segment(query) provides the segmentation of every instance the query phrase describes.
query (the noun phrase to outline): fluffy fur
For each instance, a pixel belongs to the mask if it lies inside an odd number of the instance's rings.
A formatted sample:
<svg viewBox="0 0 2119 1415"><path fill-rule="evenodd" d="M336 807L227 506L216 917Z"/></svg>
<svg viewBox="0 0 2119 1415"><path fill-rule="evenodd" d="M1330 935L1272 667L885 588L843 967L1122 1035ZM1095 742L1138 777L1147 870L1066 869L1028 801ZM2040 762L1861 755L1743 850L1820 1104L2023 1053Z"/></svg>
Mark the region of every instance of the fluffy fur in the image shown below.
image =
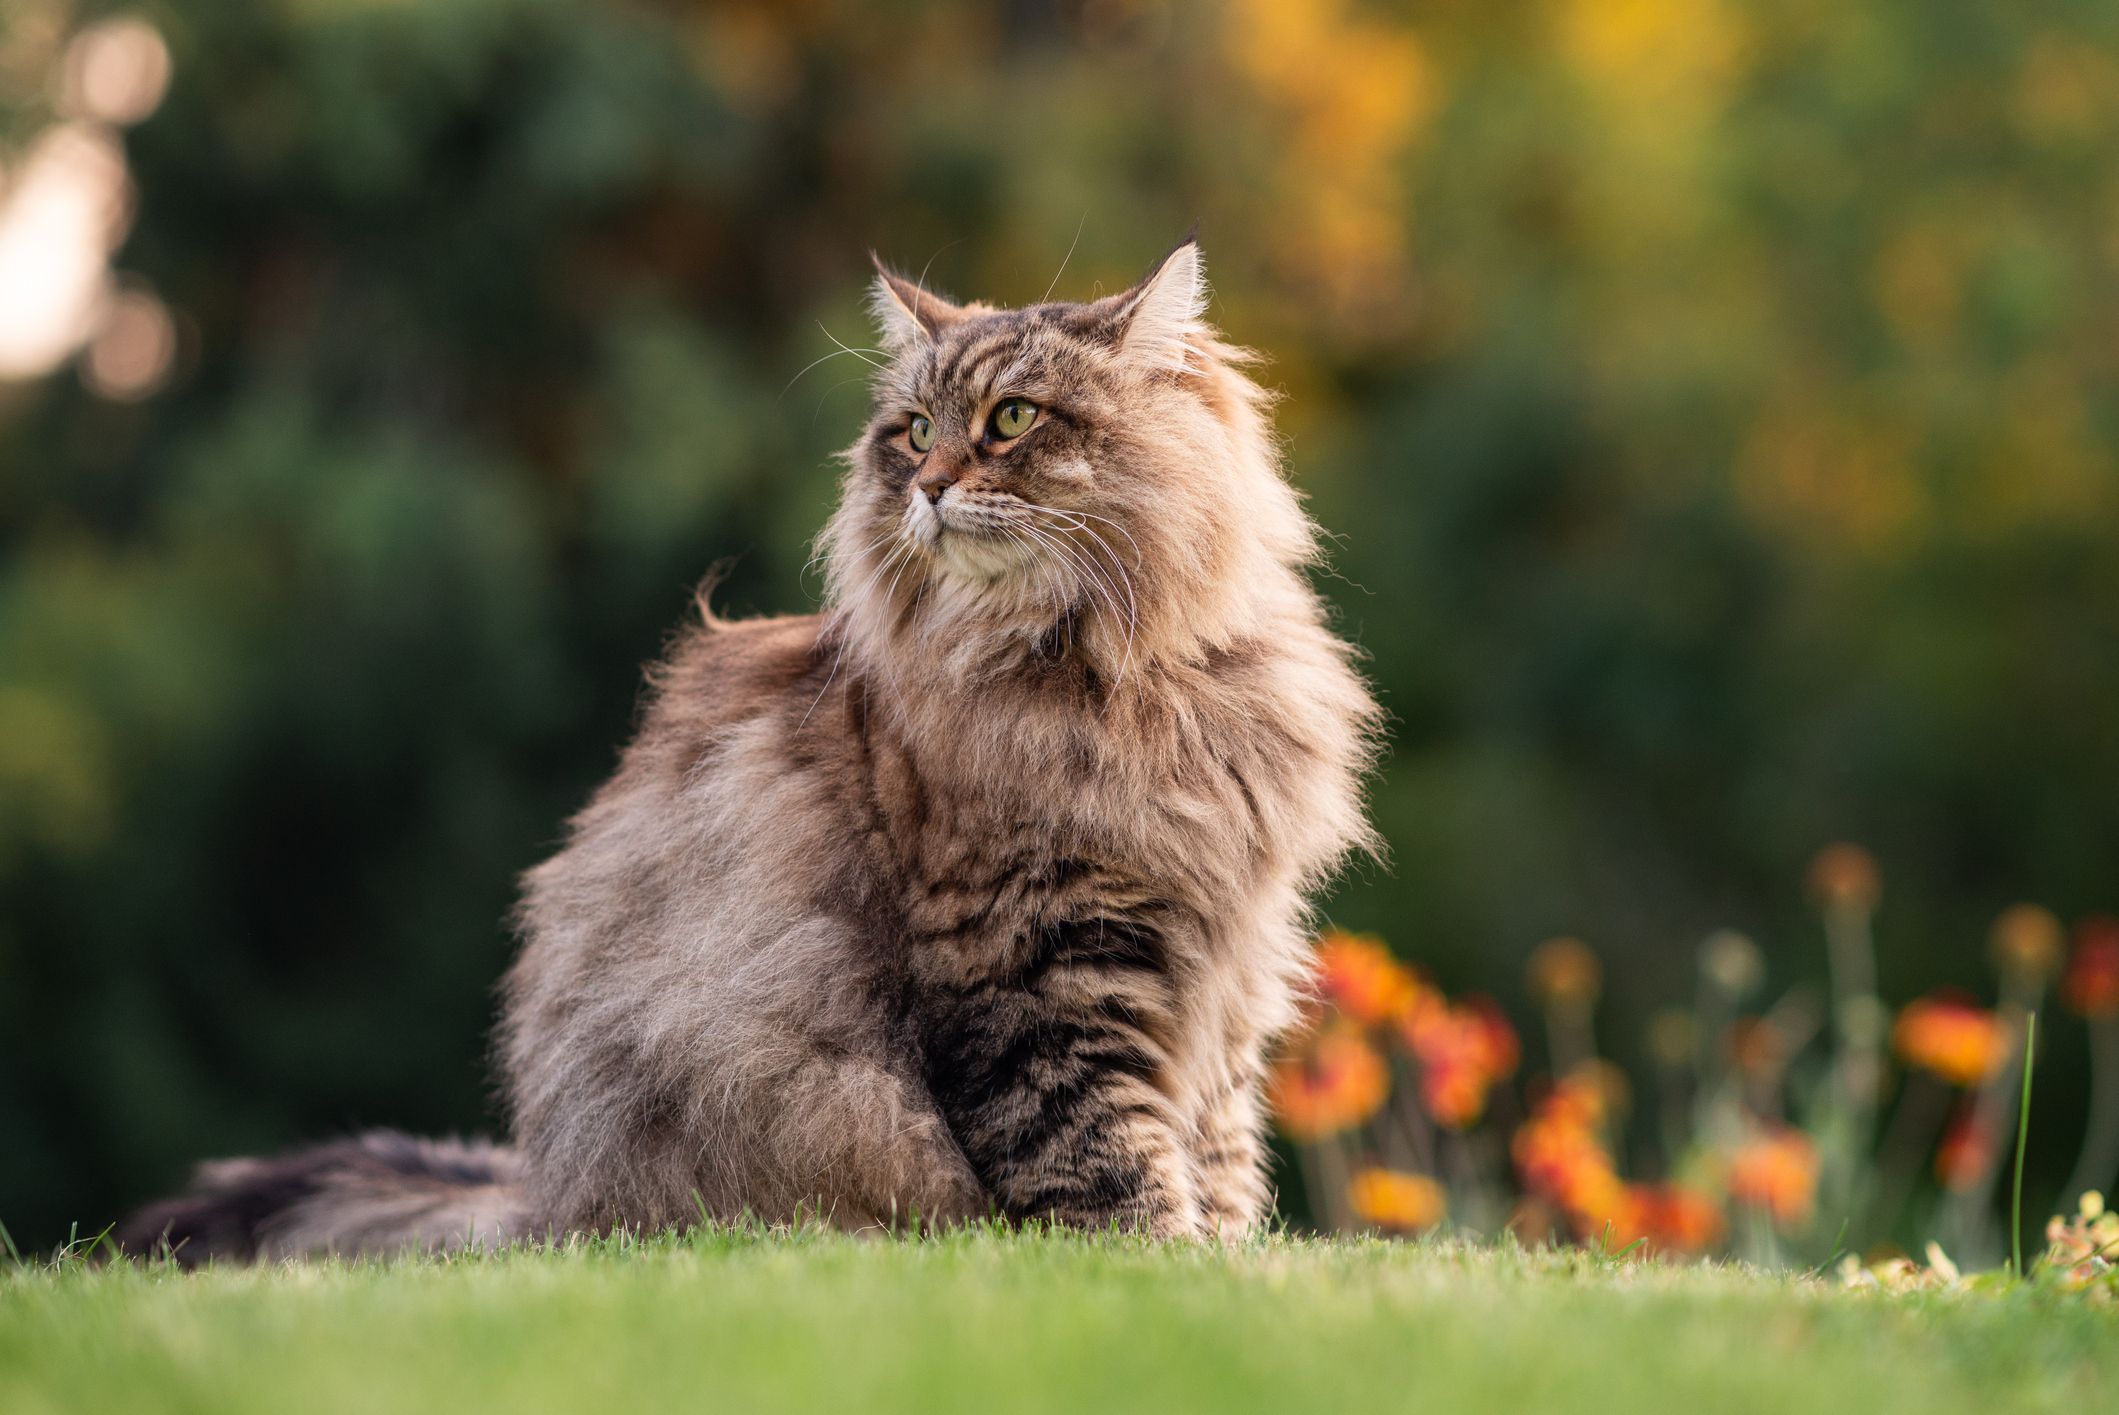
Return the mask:
<svg viewBox="0 0 2119 1415"><path fill-rule="evenodd" d="M278 1192L279 1177L342 1147L209 1169L194 1194L142 1214L125 1231L131 1245L188 1236L192 1257L408 1247L743 1215L779 1221L808 1210L850 1227L1000 1214L1187 1237L1244 1232L1268 1209L1259 1090L1266 1047L1292 1019L1304 966L1306 900L1346 854L1370 842L1359 799L1375 708L1304 575L1315 533L1285 481L1246 356L1207 329L1201 257L1189 240L1132 289L1095 304L958 305L880 268L873 298L885 349L870 425L848 455L841 504L822 536L829 594L822 615L727 623L707 614L658 670L642 729L557 856L528 875L519 919L525 947L507 978L499 1057L517 1150L487 1151L461 1205L386 1202L411 1184L404 1167ZM1035 405L1035 423L1013 439L996 434L997 408L1014 397Z"/></svg>

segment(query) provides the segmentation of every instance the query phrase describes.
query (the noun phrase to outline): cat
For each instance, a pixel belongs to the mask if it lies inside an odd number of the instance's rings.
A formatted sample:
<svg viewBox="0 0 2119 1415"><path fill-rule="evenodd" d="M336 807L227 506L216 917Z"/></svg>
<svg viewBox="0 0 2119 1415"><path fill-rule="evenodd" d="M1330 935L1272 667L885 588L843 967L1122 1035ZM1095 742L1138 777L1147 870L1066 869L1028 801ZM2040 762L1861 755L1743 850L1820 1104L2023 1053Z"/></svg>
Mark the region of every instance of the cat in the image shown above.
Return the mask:
<svg viewBox="0 0 2119 1415"><path fill-rule="evenodd" d="M188 1193L139 1212L120 1228L123 1246L197 1261L440 1248L744 1217L776 1223L812 1214L853 1230L1002 1217L1187 1240L1244 1235L1270 1210L1261 1090L1268 1049L1302 1002L1309 901L1339 865L1375 843L1363 809L1379 711L1306 576L1318 536L1283 474L1250 356L1209 327L1202 253L1189 237L1130 289L1091 303L955 304L877 263L871 302L879 334L871 421L845 458L842 498L820 539L827 589L821 614L726 622L706 606L651 678L645 718L615 775L572 822L564 849L526 876L497 1049L513 1148L372 1133L285 1156L205 1165Z"/></svg>

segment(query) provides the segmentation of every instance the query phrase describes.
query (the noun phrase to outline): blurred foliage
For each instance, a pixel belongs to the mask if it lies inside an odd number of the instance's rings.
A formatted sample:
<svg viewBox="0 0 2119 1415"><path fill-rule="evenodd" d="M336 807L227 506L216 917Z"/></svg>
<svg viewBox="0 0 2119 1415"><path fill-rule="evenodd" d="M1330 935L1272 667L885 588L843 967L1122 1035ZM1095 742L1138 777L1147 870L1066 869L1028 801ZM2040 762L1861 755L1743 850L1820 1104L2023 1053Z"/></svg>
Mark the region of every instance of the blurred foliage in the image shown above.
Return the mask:
<svg viewBox="0 0 2119 1415"><path fill-rule="evenodd" d="M1782 983L1820 972L1824 946L1788 885L1822 841L1859 837L1883 859L1893 892L1879 941L1890 994L1978 978L1986 920L2018 895L2073 913L2114 906L2119 785L2119 330L2119 12L2090 2L1555 0L1389 6L1345 0L677 3L672 0L166 0L134 7L165 34L176 65L167 101L126 137L139 216L117 263L168 302L181 332L173 382L143 402L102 401L67 372L0 392L0 1216L39 1243L174 1181L189 1160L379 1122L430 1130L487 1126L483 1051L512 885L612 761L649 658L710 562L736 556L723 598L736 611L806 608L818 585L802 568L863 397L824 331L857 345L868 246L955 292L1014 302L1112 288L1199 220L1226 329L1272 353L1293 472L1336 537L1331 591L1397 718L1376 806L1394 861L1350 880L1330 912L1388 935L1445 982L1520 997L1520 960L1546 934L1579 932L1607 959L1609 1029L1685 994L1696 941L1725 922L1760 938ZM50 117L16 72L0 120L0 161ZM18 0L0 26L84 23L110 7ZM2040 1105L2081 1105L2065 1036Z"/></svg>

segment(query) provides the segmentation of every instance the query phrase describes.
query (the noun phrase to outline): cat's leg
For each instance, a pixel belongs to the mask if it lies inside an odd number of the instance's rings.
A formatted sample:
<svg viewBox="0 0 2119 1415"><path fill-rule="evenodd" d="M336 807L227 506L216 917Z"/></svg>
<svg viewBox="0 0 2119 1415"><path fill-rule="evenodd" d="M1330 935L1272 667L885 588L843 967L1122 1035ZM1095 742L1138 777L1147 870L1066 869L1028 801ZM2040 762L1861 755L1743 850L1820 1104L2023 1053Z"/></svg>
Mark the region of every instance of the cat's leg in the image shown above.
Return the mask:
<svg viewBox="0 0 2119 1415"><path fill-rule="evenodd" d="M852 1230L960 1223L992 1214L995 1205L923 1085L881 1056L846 1050L790 1030L753 1048L747 1059L724 1054L719 1065L677 1090L647 1090L632 1055L598 1054L551 1110L518 1113L533 1207L558 1229L598 1231L616 1224L649 1229L690 1223L703 1212L714 1219L786 1222L803 1215Z"/></svg>
<svg viewBox="0 0 2119 1415"><path fill-rule="evenodd" d="M1178 1106L1168 1092L1175 1010L1164 950L1154 930L1126 919L1092 919L1049 926L1029 943L1022 965L1004 974L935 990L928 1000L929 1084L975 1169L1009 1217L1047 1220L1085 1229L1120 1228L1166 1238L1203 1236L1206 1229Z"/></svg>
<svg viewBox="0 0 2119 1415"><path fill-rule="evenodd" d="M994 1205L935 1104L920 1083L877 1061L821 1049L760 1086L759 1097L780 1116L774 1126L782 1154L799 1169L807 1156L825 1167L815 1181L818 1202L828 1205L827 1218L846 1228L900 1227L910 1223L951 1225L991 1214Z"/></svg>
<svg viewBox="0 0 2119 1415"><path fill-rule="evenodd" d="M661 945L637 968L620 961L593 974L519 965L512 982L504 1055L517 1136L539 1219L558 1229L657 1228L698 1218L788 1220L802 1213L848 1228L958 1222L987 1216L995 1208L920 1075L917 1052L858 968L843 923L825 917L773 932L771 949L749 945L717 951Z"/></svg>
<svg viewBox="0 0 2119 1415"><path fill-rule="evenodd" d="M1268 1178L1263 1115L1255 1064L1248 1064L1218 1087L1198 1117L1190 1151L1208 1231L1225 1239L1241 1238L1261 1224L1272 1209L1272 1191Z"/></svg>

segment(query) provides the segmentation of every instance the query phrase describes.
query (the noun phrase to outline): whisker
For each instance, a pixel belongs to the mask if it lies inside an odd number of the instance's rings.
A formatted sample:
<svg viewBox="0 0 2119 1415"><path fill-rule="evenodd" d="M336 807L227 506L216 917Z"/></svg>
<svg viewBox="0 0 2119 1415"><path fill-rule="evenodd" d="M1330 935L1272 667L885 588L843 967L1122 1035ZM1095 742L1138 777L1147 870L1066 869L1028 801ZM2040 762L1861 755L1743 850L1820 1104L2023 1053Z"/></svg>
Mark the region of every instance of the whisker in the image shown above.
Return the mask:
<svg viewBox="0 0 2119 1415"><path fill-rule="evenodd" d="M1082 526L1080 530L1109 560L1111 568L1125 588L1129 609L1138 614L1132 579L1107 540L1092 527Z"/></svg>
<svg viewBox="0 0 2119 1415"><path fill-rule="evenodd" d="M842 380L830 386L821 394L812 414L812 427L821 416L822 408L829 397L839 389L851 383L864 382L863 376L856 375L850 378Z"/></svg>
<svg viewBox="0 0 2119 1415"><path fill-rule="evenodd" d="M1050 567L1035 555L1035 546L1020 528L1003 523L997 527L1003 536L1013 544L1033 552L1027 559L1036 575L1035 586L1041 597L1052 600L1054 615L1064 615L1065 607L1057 585L1049 573Z"/></svg>
<svg viewBox="0 0 2119 1415"><path fill-rule="evenodd" d="M886 528L854 553L853 560L857 562L865 559L890 543L900 533L895 525ZM822 538L800 572L805 577L820 566L831 554L831 546Z"/></svg>
<svg viewBox="0 0 2119 1415"><path fill-rule="evenodd" d="M1085 227L1088 211L1086 207L1083 216L1078 224L1077 230L1059 267L1040 300L1040 304L1048 301L1067 265Z"/></svg>
<svg viewBox="0 0 2119 1415"><path fill-rule="evenodd" d="M1093 527L1077 521L1073 527L1089 537L1109 557L1111 567L1123 584L1127 603L1125 647L1113 686L1114 692L1121 686L1130 663L1138 628L1138 604L1131 578L1109 544ZM1107 521L1122 534L1126 534L1123 527ZM1095 517L1100 521L1107 518ZM1038 508L1048 510L1055 508Z"/></svg>
<svg viewBox="0 0 2119 1415"><path fill-rule="evenodd" d="M875 359L867 357L869 353L880 353L884 351L864 347L859 349L846 345L818 320L818 327L842 352L854 355L878 370L883 370L886 366Z"/></svg>
<svg viewBox="0 0 2119 1415"><path fill-rule="evenodd" d="M783 387L775 402L782 400L800 378L819 365L833 359L856 351L845 348L837 348L826 353L804 365Z"/></svg>
<svg viewBox="0 0 2119 1415"><path fill-rule="evenodd" d="M1107 517L1076 508L1060 508L1045 506L1025 501L1022 506L1031 511L1055 516L1076 518L1097 522L1109 526L1126 539L1134 552L1134 568L1139 569L1142 563L1142 555L1137 543L1123 525Z"/></svg>
<svg viewBox="0 0 2119 1415"><path fill-rule="evenodd" d="M884 538L895 536L899 543L875 567L851 599L858 600L863 597L889 566L901 556L906 557L898 569L901 574L905 564L909 564L915 545L911 538L900 533L901 528L893 528ZM844 657L847 645L843 621L844 608L841 604L842 618L837 626L840 630L839 644L826 679L798 725L797 731L804 727L834 682Z"/></svg>
<svg viewBox="0 0 2119 1415"><path fill-rule="evenodd" d="M1062 521L1061 525L1065 530L1078 531L1089 536L1107 555L1111 552L1108 544L1090 528L1078 521ZM1128 602L1132 604L1131 581L1113 554L1112 566L1126 586ZM1037 506L1033 503L1023 502L1020 506L1025 510L1057 515L1063 514L1051 508ZM1049 529L1040 527L1048 534L1064 543L1064 538L1058 536Z"/></svg>
<svg viewBox="0 0 2119 1415"><path fill-rule="evenodd" d="M1077 549L1068 545L1059 536L1026 522L1023 527L1041 543L1051 547L1073 564L1082 575L1087 587L1108 606L1113 619L1127 624L1126 647L1114 686L1122 682L1126 665L1130 660L1133 626L1137 621L1134 615L1120 608L1116 590Z"/></svg>
<svg viewBox="0 0 2119 1415"><path fill-rule="evenodd" d="M920 318L920 307L924 292L925 279L935 259L967 238L958 238L937 249L923 266L916 284L916 291L914 305L914 317L917 322Z"/></svg>
<svg viewBox="0 0 2119 1415"><path fill-rule="evenodd" d="M890 583L886 588L882 597L886 603L892 599L895 589L905 570L912 562L912 557L908 555L900 562L897 572L893 575Z"/></svg>
<svg viewBox="0 0 2119 1415"><path fill-rule="evenodd" d="M1067 523L1069 529L1076 530L1087 536L1109 559L1111 568L1123 586L1127 607L1126 615L1128 626L1127 658L1129 659L1134 634L1137 630L1138 618L1138 604L1131 578L1106 540L1094 528L1078 521ZM1052 512L1054 508L1032 508Z"/></svg>

